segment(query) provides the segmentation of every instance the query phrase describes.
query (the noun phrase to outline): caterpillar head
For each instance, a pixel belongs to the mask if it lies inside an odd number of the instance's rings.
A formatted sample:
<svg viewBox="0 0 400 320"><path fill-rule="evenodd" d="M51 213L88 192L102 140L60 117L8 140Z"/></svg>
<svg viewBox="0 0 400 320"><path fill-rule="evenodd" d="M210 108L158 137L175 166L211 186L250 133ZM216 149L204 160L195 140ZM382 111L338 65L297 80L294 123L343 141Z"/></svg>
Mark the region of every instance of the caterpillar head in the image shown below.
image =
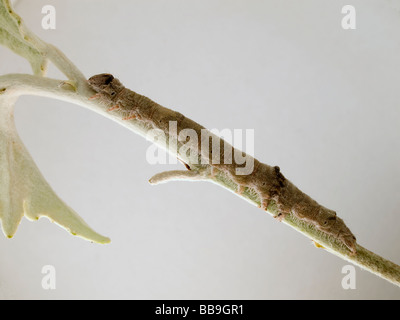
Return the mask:
<svg viewBox="0 0 400 320"><path fill-rule="evenodd" d="M102 95L108 98L113 98L124 88L120 81L110 74L104 73L105 74L100 74L93 76L87 80L91 88L101 95Z"/></svg>

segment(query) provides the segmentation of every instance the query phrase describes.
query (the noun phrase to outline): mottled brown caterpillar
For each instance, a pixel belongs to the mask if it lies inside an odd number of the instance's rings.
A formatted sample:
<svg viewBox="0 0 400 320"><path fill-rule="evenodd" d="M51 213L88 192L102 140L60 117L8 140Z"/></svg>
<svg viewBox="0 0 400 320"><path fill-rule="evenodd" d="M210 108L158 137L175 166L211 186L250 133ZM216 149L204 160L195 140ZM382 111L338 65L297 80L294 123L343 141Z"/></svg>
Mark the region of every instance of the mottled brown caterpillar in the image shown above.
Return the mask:
<svg viewBox="0 0 400 320"><path fill-rule="evenodd" d="M110 74L101 74L91 77L88 81L92 89L97 92L95 96L111 107L108 111L118 111L126 114L125 120L142 121L153 128L162 130L165 134L169 135L169 123L174 120L177 124L177 134L185 129L190 129L195 131L201 139L195 144L188 146L202 158L207 160L208 166L192 168L190 163L186 164L189 171L173 171L155 176L152 181L164 181L171 179L208 180L213 178L216 173L223 173L238 185L237 191L240 195L246 188L258 196L261 208L266 211L270 201L274 201L279 211L278 219L284 219L286 215L290 214L299 219L312 224L319 230L337 240L349 249L352 254L356 254L356 238L342 220L338 217L335 212L322 206L300 190L292 183L284 177L277 166L273 167L262 163L250 156L234 148L218 136L219 148L215 149L212 144L206 151L202 146L203 132L209 132L205 139L215 139L216 137L202 126L178 112L165 108L146 97L136 93L124 87L121 82ZM233 156L234 161L224 161L227 155L239 154L253 164L252 170L245 174L239 174L238 170L243 169L243 162L238 163ZM212 160L217 151L220 161L214 164Z"/></svg>

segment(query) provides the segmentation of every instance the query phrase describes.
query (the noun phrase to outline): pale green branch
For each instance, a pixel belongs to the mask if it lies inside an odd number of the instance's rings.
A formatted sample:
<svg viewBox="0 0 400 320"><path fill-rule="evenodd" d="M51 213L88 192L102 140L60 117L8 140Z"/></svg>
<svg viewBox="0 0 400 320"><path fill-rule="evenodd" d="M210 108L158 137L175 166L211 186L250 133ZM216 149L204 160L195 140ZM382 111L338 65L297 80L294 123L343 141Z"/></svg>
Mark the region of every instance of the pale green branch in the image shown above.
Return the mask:
<svg viewBox="0 0 400 320"><path fill-rule="evenodd" d="M16 95L35 95L57 99L79 105L98 113L110 119L119 123L134 132L146 137L149 129L141 124L137 121L129 121L122 120L123 116L117 113L112 114L107 112L108 106L98 101L89 99L94 94L89 86L82 86L76 91L72 90L68 85L63 86L63 81L27 75L12 74L0 77L0 88L6 88ZM371 252L359 245L357 247L357 254L353 255L340 243L315 228L311 223L307 223L296 218L292 215L288 215L282 222L290 226L324 247L328 251L347 261L351 262L399 286L400 286L400 267L397 265ZM240 195L236 193L237 185L229 177L219 173L215 177L211 178L196 177L195 174L189 174L193 180L207 180L217 184L233 192L234 194L243 198L256 206L260 205L258 197L250 193L246 190ZM156 175L156 182L164 182L169 179L176 180L186 178L179 175L183 172L173 172ZM268 208L268 212L273 216L277 216L278 212L273 201ZM190 158L185 158L184 161L193 166L196 166L190 163ZM175 155L176 147L169 150Z"/></svg>
<svg viewBox="0 0 400 320"><path fill-rule="evenodd" d="M13 104L20 95L36 95L65 101L82 106L102 115L147 138L150 127L136 120L125 121L122 114L106 112L110 106L104 104L97 100L90 99L94 93L81 72L61 51L39 39L26 28L19 16L14 13L7 0L0 0L0 42L24 57L31 63L36 75L12 74L0 76L0 132L1 136L0 143L2 150L0 161L3 165L0 168L3 179L3 188L0 194L0 217L3 223L11 227L6 233L13 234L21 218L21 212L33 219L38 217L38 211L55 220L59 219L59 224L72 232L94 241L107 242L107 238L102 237L92 232L82 220L78 217L56 197L42 177L26 150L19 154L11 147L16 143L24 148L16 133L13 121ZM395 284L400 286L400 267L393 263L357 245L357 253L352 255L347 248L333 238L316 229L313 224L300 220L290 214L282 221L316 242L328 251L369 271ZM228 176L221 172L207 177L208 180L221 186L257 206L261 205L259 197L246 188L241 194L237 193L238 185ZM173 172L157 174L151 181L155 183L181 179L202 180L206 177L193 173ZM52 61L66 76L69 80L57 80L39 76L44 74L46 60ZM20 188L24 183L20 176L17 180L14 175L19 175L27 170L37 176L31 182L25 183L28 187L23 187L17 196L9 193ZM192 159L179 155L194 170L207 170L207 166L201 167L194 163L190 163ZM273 216L277 216L278 212L275 203L271 202L268 207L268 212ZM43 191L40 195L35 194L34 189L40 184ZM171 148L167 150L176 156L177 148ZM20 158L24 161L14 161ZM69 216L72 220L65 219ZM36 200L32 201L32 195Z"/></svg>

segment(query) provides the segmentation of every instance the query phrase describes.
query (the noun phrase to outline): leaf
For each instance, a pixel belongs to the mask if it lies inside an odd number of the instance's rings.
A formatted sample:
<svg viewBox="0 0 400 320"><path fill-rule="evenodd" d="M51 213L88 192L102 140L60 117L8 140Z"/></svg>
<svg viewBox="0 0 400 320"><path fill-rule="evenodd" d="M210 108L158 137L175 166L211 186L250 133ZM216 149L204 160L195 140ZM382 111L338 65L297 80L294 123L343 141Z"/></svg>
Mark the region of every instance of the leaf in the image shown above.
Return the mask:
<svg viewBox="0 0 400 320"><path fill-rule="evenodd" d="M47 69L47 65L48 63L46 57L39 51L31 40L29 35L29 31L26 29L22 20L12 9L8 0L0 0L0 43L26 59L30 62L32 68L35 75L44 75Z"/></svg>
<svg viewBox="0 0 400 320"><path fill-rule="evenodd" d="M9 238L13 237L24 215L31 220L36 220L42 217L46 217L67 230L73 234L93 242L102 243L109 243L110 239L101 235L94 231L69 207L56 195L42 175L19 137L14 124L13 113L15 98L5 94L3 90L0 94L0 219L4 234Z"/></svg>

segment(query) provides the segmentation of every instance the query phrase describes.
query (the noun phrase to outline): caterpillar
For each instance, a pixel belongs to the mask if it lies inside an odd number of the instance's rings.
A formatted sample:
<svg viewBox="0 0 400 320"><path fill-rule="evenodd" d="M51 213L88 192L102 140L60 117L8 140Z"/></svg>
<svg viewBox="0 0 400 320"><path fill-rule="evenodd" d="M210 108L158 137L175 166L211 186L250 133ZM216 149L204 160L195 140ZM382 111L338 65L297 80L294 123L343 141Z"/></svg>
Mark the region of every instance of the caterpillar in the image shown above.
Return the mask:
<svg viewBox="0 0 400 320"><path fill-rule="evenodd" d="M212 179L216 172L221 172L230 178L237 186L237 193L241 194L247 188L257 195L262 209L266 211L270 201L274 201L279 211L278 219L282 221L289 213L301 220L314 225L316 229L332 237L348 248L351 254L356 254L356 238L345 224L343 220L337 216L336 212L322 206L300 190L282 174L279 167L265 164L235 148L222 139L214 135L199 124L178 112L164 107L146 97L126 88L117 78L110 74L104 73L89 78L88 84L96 93L94 97L99 99L110 107L108 111L122 112L127 115L123 119L141 122L154 129L162 130L166 135L170 134L169 129L169 123L174 120L177 125L177 134L186 129L194 130L201 139L189 145L190 149L198 154L199 158L203 159L207 165L197 166L195 170L191 170L191 163L186 165L188 171L172 171L154 176L149 182L157 183L173 179L203 180ZM219 144L217 149L212 145L207 148L202 148L204 140L217 139ZM238 173L244 167L244 163L252 163L252 170L246 174ZM247 161L238 162L236 157L230 157L238 154ZM217 164L213 160L217 155L220 160ZM228 155L232 161L226 161ZM206 137L202 137L206 131Z"/></svg>

